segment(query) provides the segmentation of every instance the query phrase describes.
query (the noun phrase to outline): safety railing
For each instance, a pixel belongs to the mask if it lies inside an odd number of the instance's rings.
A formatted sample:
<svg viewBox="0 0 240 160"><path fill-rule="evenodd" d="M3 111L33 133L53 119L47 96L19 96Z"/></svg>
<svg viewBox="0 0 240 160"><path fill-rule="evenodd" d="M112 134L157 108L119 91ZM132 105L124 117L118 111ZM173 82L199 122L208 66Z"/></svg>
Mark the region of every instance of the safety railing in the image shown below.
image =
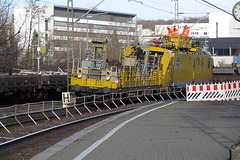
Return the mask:
<svg viewBox="0 0 240 160"><path fill-rule="evenodd" d="M166 41L165 42L164 44L163 42L163 47L170 48L168 49L173 49L174 46L176 50L177 49L183 48L188 49L192 47L192 38L190 37L185 37L174 35L161 35L160 38Z"/></svg>
<svg viewBox="0 0 240 160"><path fill-rule="evenodd" d="M100 79L105 80L107 76L116 77L117 75L117 71L116 66L112 66L111 68L107 69L102 69L86 68L82 68L74 69L74 71L72 75L72 76L76 78L77 77L81 76L81 78L87 78L87 79L95 76L96 77L100 77Z"/></svg>
<svg viewBox="0 0 240 160"><path fill-rule="evenodd" d="M82 86L94 87L99 86L106 87L114 89L119 88L135 87L150 86L160 86L162 82L161 80L162 74L162 70L144 71L124 71L118 72L115 68L113 73L113 69L109 70L103 70L99 69L95 70L91 69L83 69L79 68L78 75L73 75L73 77L78 78L79 78L80 82L77 82Z"/></svg>
<svg viewBox="0 0 240 160"><path fill-rule="evenodd" d="M66 117L70 116L73 117L76 113L81 116L84 114L80 110L84 107L88 113L99 112L103 112L103 105L106 109L111 110L114 108L119 108L120 106L124 106L130 103L134 104L135 103L143 103L143 101L149 101L153 100L155 101L160 100L171 99L175 98L180 99L180 96L185 98L182 87L176 88L164 88L144 89L132 90L124 92L113 93L101 95L92 95L80 97L75 97L71 104L63 106L62 101L47 101L36 103L30 103L19 105L9 106L11 107L0 108L0 124L6 131L10 133L10 132L5 125L3 121L9 118L14 118L19 125L24 128L22 122L17 118L21 116L26 116L37 126L37 122L32 115L37 113L42 115L49 121L51 117L47 116L46 112L51 112L54 117L60 120L60 116L64 116L58 114L57 111L61 110L65 110Z"/></svg>
<svg viewBox="0 0 240 160"><path fill-rule="evenodd" d="M159 75L161 75L162 71L156 70L154 71L150 71L144 72L140 71L122 72L119 74L118 79L119 79L121 83L119 85L121 85L122 88L129 87L139 87L146 86L161 85L161 79ZM121 86L117 86L119 87Z"/></svg>
<svg viewBox="0 0 240 160"><path fill-rule="evenodd" d="M0 125L6 129L3 122L1 121L9 118L13 118L20 126L24 128L21 121L18 117L23 116L27 116L33 123L37 125L37 123L32 116L32 114L40 113L41 114L48 120L49 120L49 117L44 113L47 112L52 112L56 117L56 118L60 119L56 113L55 112L55 111L63 109L62 106L62 101L44 101L42 102L34 103L20 104L7 107L0 108ZM10 132L8 129L7 131L10 133Z"/></svg>

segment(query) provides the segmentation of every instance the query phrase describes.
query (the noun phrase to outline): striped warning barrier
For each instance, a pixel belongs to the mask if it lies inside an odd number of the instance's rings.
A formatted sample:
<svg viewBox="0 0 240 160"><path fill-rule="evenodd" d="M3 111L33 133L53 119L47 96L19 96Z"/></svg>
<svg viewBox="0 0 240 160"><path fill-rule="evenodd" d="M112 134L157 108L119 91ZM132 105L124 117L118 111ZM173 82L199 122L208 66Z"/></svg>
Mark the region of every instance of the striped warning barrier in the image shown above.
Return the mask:
<svg viewBox="0 0 240 160"><path fill-rule="evenodd" d="M240 100L240 81L236 81L234 82L228 82L224 85L225 91L225 100L231 101L232 100Z"/></svg>
<svg viewBox="0 0 240 160"><path fill-rule="evenodd" d="M240 100L240 82L238 81L234 82L218 83L205 84L202 84L186 85L187 90L186 95L187 102L188 101L224 101L229 100L227 101L234 100Z"/></svg>

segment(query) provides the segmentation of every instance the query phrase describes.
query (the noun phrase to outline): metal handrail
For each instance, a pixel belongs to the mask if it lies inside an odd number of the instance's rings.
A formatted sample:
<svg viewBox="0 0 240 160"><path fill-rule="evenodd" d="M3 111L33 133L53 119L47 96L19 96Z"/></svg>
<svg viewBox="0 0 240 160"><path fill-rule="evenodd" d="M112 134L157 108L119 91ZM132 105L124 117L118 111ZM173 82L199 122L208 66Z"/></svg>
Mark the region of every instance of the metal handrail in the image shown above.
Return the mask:
<svg viewBox="0 0 240 160"><path fill-rule="evenodd" d="M123 92L113 93L101 95L92 95L80 97L73 97L76 99L73 104L66 107L66 113L70 114L73 118L72 112L71 114L68 108L72 107L81 115L83 114L76 107L83 106L86 108L89 113L93 113L92 112L86 105L93 104L101 113L102 111L97 104L103 103L109 110L111 110L111 106L110 108L106 103L106 102L113 103L113 105L117 108L119 107L116 102L117 101L121 102L121 104L125 106L126 105L123 100L127 100L131 102L132 103L134 103L131 98L137 98L137 100L141 103L143 103L141 99L139 98L144 98L148 101L150 101L148 97L149 96L150 96L156 101L158 100L154 97L159 95L161 99L164 100L162 94L166 94L170 99L172 99L171 94L175 96L175 97L179 99L179 97L175 93L179 93L185 98L184 94L182 92L182 87L173 87L172 89L166 88L143 89L139 89ZM46 118L48 120L50 119L46 116L44 112L51 111L60 121L60 117L54 112L57 110L63 109L61 105L61 108L58 107L59 105L55 108L55 104L58 103L62 103L62 101L42 101L44 102L30 103L20 105L16 105L8 107L5 108L9 109L13 109L14 107L15 112L14 114L6 115L2 117L0 117L0 120L2 120L10 117L14 117L17 122L18 122L20 126L24 127L21 122L17 119L17 116L26 115L37 125L36 121L32 118L30 114L38 113L42 113ZM42 106L37 110L32 111L30 110L34 107L31 106L35 106L40 105ZM10 132L1 121L0 122L0 124L6 131L10 133ZM21 107L27 107L27 112L24 112L24 109L22 110L23 112L20 111ZM46 104L50 104L50 106L46 108ZM1 107L0 109L3 110ZM108 97L108 99L105 98Z"/></svg>

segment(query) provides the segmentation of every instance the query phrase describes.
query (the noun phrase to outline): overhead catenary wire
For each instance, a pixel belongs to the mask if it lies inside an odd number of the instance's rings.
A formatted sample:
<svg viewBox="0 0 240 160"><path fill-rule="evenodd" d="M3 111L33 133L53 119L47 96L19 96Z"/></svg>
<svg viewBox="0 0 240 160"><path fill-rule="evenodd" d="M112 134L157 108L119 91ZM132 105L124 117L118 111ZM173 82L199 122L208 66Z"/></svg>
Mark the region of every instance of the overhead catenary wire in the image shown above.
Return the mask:
<svg viewBox="0 0 240 160"><path fill-rule="evenodd" d="M77 23L79 20L87 15L89 14L87 13L89 13L97 8L97 6L98 6L105 0L103 0L100 2L92 8L87 12L84 14L74 22Z"/></svg>
<svg viewBox="0 0 240 160"><path fill-rule="evenodd" d="M173 6L162 3L151 0L145 0L156 4L160 4L166 6L171 7Z"/></svg>
<svg viewBox="0 0 240 160"><path fill-rule="evenodd" d="M168 13L173 14L173 12L168 11L157 8L150 5L148 5L142 2L143 1L133 0L128 0L128 2L135 2L147 7L158 10L164 12ZM199 13L201 12L195 13L194 12L192 13L191 13L184 12L180 14L204 14L204 15L209 13L207 12L203 12ZM165 4L151 0L146 0L153 3L160 4L166 6L170 6L172 9L172 6L170 5ZM180 8L183 10L194 11L194 10L184 8ZM205 5L209 7L211 6L207 5ZM204 5L206 4L200 3ZM213 6L212 8L214 8Z"/></svg>
<svg viewBox="0 0 240 160"><path fill-rule="evenodd" d="M130 1L138 3L144 6L154 9L167 13L173 14L173 13L166 10L163 10L149 5L147 5L140 1L134 0L128 0L128 2L132 2Z"/></svg>
<svg viewBox="0 0 240 160"><path fill-rule="evenodd" d="M192 11L192 13L184 12L184 14L204 14L204 15L208 13L209 12L195 12L195 10L187 8L178 8L182 10ZM162 6L167 6L171 8L172 8L172 5L170 5L158 2L151 0L145 0L156 4L164 5ZM143 2L135 0L128 0L129 2L132 1L139 3L143 5L146 5L144 4L143 3ZM209 5L205 5L206 4L200 3L204 5L209 7ZM170 13L172 13L171 11Z"/></svg>
<svg viewBox="0 0 240 160"><path fill-rule="evenodd" d="M210 8L214 8L214 7L206 4L202 2L199 1L201 0L196 0L194 1L202 5Z"/></svg>
<svg viewBox="0 0 240 160"><path fill-rule="evenodd" d="M208 12L207 15L206 15L200 19L191 26L188 28L191 28L201 21L202 19L206 18L209 14Z"/></svg>
<svg viewBox="0 0 240 160"><path fill-rule="evenodd" d="M201 0L204 2L222 11L232 16L232 14L225 10L209 2L205 0Z"/></svg>

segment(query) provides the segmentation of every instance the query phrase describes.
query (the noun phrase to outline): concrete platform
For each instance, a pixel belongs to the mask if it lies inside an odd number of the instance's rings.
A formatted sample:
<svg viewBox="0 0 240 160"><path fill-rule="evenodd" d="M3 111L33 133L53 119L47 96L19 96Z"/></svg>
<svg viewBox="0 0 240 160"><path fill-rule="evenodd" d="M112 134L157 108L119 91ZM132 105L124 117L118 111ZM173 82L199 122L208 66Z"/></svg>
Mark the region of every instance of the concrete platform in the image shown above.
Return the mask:
<svg viewBox="0 0 240 160"><path fill-rule="evenodd" d="M34 160L40 159L61 160L79 159L90 160L166 160L226 160L228 157L228 148L234 143L240 135L240 101L220 102L201 102L169 101L167 102L160 102L139 108L139 109L118 115L110 118L93 126L87 128L60 142L32 158Z"/></svg>

